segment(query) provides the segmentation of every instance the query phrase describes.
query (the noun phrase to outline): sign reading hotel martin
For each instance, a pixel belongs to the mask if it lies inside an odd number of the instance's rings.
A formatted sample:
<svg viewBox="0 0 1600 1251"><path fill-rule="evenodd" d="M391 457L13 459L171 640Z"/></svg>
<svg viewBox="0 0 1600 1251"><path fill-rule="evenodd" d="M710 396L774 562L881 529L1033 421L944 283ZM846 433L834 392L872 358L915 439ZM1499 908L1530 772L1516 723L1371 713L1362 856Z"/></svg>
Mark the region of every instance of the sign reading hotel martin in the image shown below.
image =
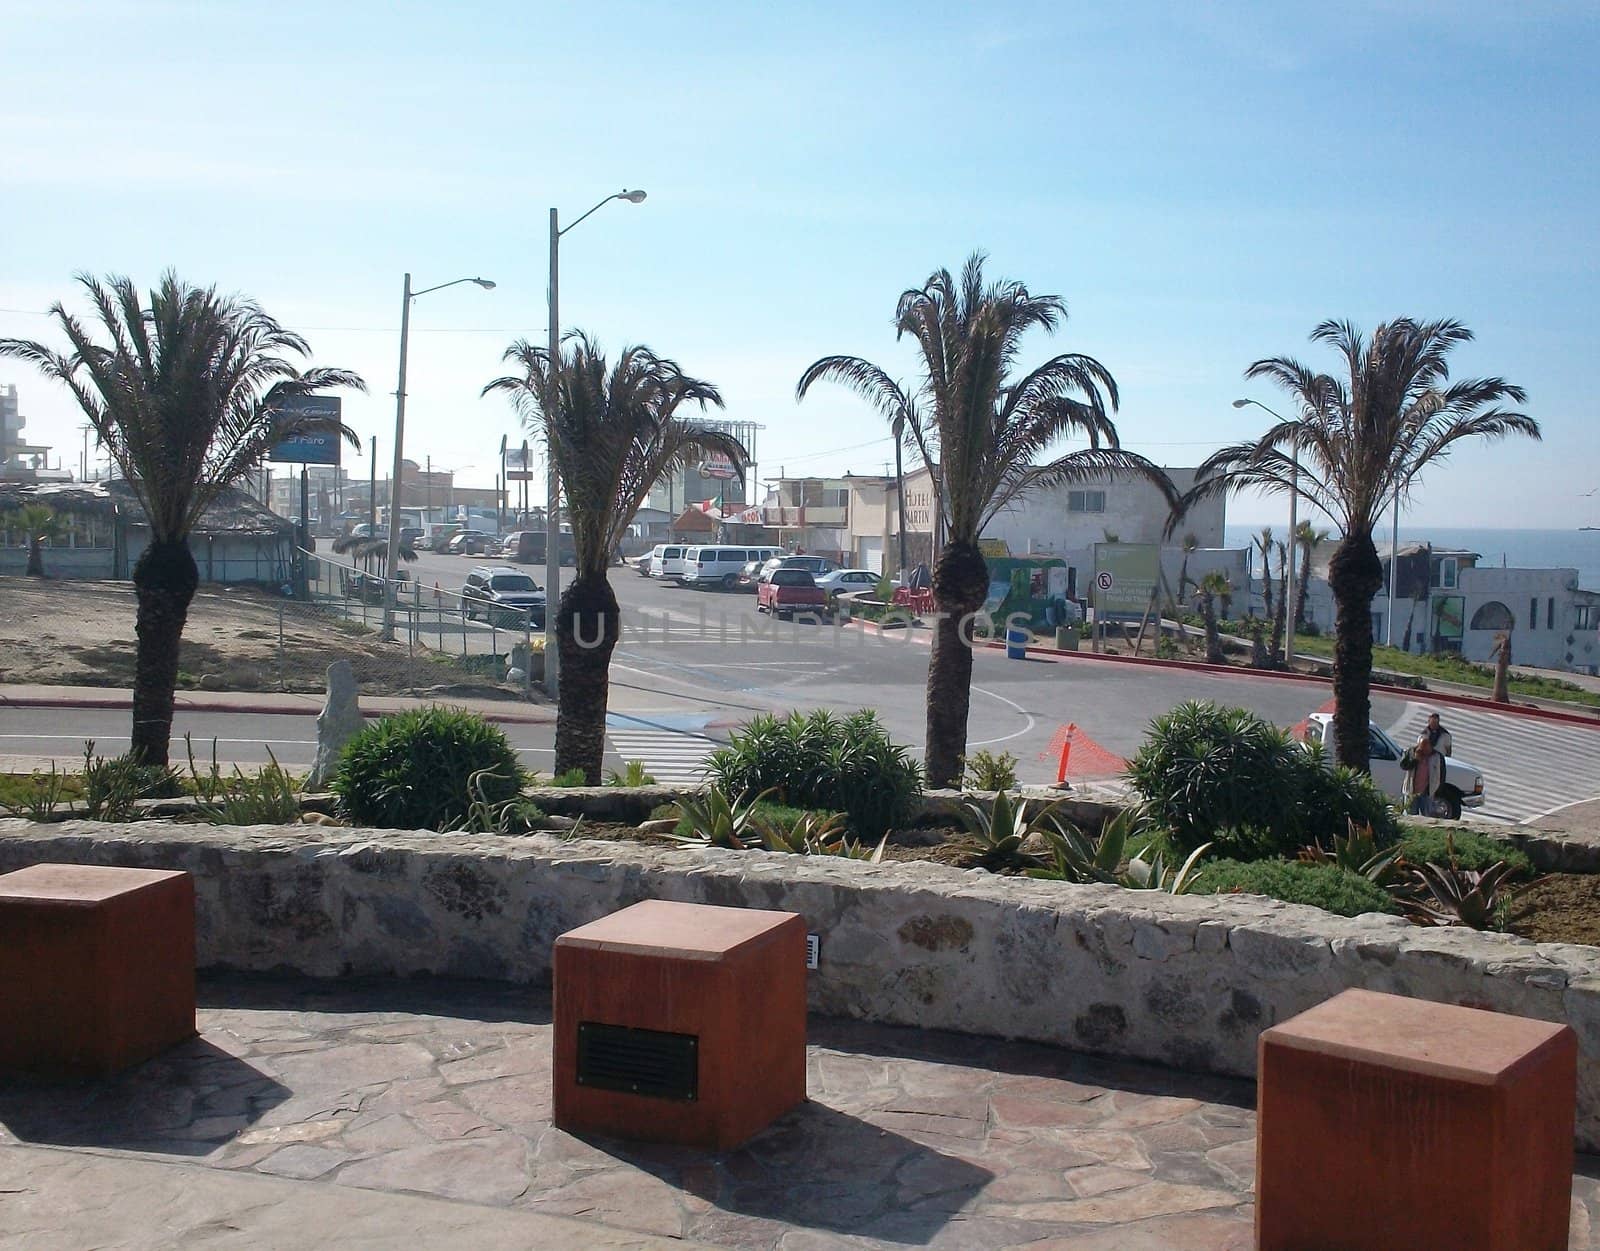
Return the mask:
<svg viewBox="0 0 1600 1251"><path fill-rule="evenodd" d="M340 465L342 402L339 397L300 395L284 397L272 405L271 412L281 434L265 458L273 462L334 466Z"/></svg>
<svg viewBox="0 0 1600 1251"><path fill-rule="evenodd" d="M1103 542L1094 544L1095 576L1094 604L1098 619L1140 620L1148 611L1160 577L1160 546L1154 544L1116 543Z"/></svg>

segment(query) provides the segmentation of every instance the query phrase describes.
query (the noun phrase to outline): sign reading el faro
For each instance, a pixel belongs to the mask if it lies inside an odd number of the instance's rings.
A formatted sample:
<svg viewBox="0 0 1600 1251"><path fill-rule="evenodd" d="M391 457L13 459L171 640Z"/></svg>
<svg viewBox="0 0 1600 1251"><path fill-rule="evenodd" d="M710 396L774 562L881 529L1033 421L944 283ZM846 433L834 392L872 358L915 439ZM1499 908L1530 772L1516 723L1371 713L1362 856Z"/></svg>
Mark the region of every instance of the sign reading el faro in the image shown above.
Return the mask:
<svg viewBox="0 0 1600 1251"><path fill-rule="evenodd" d="M270 407L280 435L265 458L273 462L336 466L340 464L341 445L342 401L339 397L308 395L282 397Z"/></svg>

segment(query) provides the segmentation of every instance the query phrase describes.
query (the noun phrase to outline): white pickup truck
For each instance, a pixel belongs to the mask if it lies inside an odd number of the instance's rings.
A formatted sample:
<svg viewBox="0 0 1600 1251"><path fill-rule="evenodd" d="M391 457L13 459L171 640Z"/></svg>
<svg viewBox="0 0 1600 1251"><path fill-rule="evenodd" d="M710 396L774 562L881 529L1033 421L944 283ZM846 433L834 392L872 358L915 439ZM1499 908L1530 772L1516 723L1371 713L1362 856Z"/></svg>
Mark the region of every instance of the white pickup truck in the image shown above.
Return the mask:
<svg viewBox="0 0 1600 1251"><path fill-rule="evenodd" d="M1443 780L1437 798L1442 800L1451 819L1459 818L1464 807L1478 808L1485 802L1482 770L1459 757L1446 757ZM1402 749L1377 726L1369 723L1369 756L1371 776L1376 784L1398 804L1404 803L1405 773L1400 764ZM1319 712L1309 715L1306 740L1325 746L1332 758L1332 714Z"/></svg>

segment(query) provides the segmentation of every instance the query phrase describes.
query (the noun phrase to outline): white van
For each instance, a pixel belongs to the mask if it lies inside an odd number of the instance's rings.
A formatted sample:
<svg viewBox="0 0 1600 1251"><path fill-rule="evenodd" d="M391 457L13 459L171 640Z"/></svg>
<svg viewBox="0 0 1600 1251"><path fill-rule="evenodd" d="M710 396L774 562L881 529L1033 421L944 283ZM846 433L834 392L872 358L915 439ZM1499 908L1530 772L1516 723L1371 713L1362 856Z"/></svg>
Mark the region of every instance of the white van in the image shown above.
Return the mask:
<svg viewBox="0 0 1600 1251"><path fill-rule="evenodd" d="M688 548L683 564L682 579L686 585L702 587L719 586L726 590L736 590L740 571L748 562L769 559L774 555L782 553L780 548L715 545Z"/></svg>
<svg viewBox="0 0 1600 1251"><path fill-rule="evenodd" d="M676 579L683 577L684 567L684 557L688 549L682 544L660 545L653 550L649 576L654 579Z"/></svg>

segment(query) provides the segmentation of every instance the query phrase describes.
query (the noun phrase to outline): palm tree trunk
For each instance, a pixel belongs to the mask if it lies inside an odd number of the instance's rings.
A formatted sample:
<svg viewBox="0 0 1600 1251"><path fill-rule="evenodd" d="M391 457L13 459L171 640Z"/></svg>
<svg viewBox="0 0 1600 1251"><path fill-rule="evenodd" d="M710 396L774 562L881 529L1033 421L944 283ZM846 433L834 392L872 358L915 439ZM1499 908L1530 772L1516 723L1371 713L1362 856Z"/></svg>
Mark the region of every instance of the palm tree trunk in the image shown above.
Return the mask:
<svg viewBox="0 0 1600 1251"><path fill-rule="evenodd" d="M45 574L42 557L42 542L39 537L30 535L28 556L25 572L26 576L43 578Z"/></svg>
<svg viewBox="0 0 1600 1251"><path fill-rule="evenodd" d="M1214 596L1204 596L1201 602L1205 633L1206 661L1211 664L1222 664L1225 659L1222 648L1218 629Z"/></svg>
<svg viewBox="0 0 1600 1251"><path fill-rule="evenodd" d="M966 744L973 659L970 643L971 617L982 607L987 591L987 566L975 542L953 540L945 545L931 578L939 612L931 652L927 688L925 762L928 785L935 788L958 785Z"/></svg>
<svg viewBox="0 0 1600 1251"><path fill-rule="evenodd" d="M1271 619L1273 610L1273 591L1270 562L1270 550L1266 544L1259 545L1262 556L1263 572L1262 570L1263 613L1266 618Z"/></svg>
<svg viewBox="0 0 1600 1251"><path fill-rule="evenodd" d="M1338 762L1364 772L1369 771L1369 727L1371 704L1370 685L1373 647L1372 600L1383 582L1382 565L1369 531L1345 535L1336 548L1329 564L1329 579L1336 606L1333 672L1335 753Z"/></svg>
<svg viewBox="0 0 1600 1251"><path fill-rule="evenodd" d="M582 768L588 785L601 785L610 660L620 635L619 604L603 570L597 573L580 573L560 596L557 623L560 669L554 770L558 774Z"/></svg>
<svg viewBox="0 0 1600 1251"><path fill-rule="evenodd" d="M1303 546L1299 581L1296 588L1295 622L1297 630L1302 630L1306 623L1306 609L1308 601L1308 585L1311 554L1311 548L1309 544Z"/></svg>
<svg viewBox="0 0 1600 1251"><path fill-rule="evenodd" d="M135 665L130 753L147 764L164 766L169 763L169 750L181 638L198 581L198 570L186 539L152 540L142 552L132 571L137 600Z"/></svg>

